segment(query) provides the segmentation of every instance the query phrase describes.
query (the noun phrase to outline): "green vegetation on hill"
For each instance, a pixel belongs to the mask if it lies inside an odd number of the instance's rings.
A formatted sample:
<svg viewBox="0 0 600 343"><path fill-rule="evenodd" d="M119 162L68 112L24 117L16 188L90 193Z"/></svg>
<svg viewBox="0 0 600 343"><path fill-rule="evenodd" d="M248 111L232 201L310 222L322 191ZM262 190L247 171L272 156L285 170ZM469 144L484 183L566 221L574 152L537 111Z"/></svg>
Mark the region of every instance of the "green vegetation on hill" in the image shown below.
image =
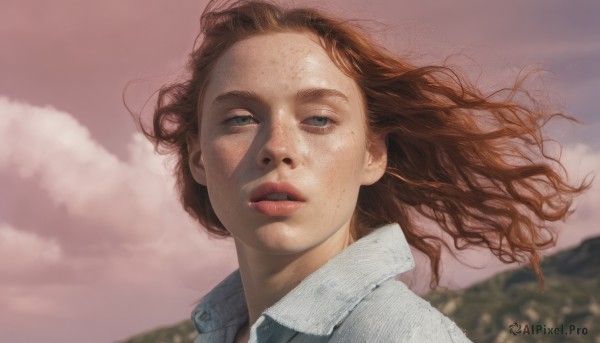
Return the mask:
<svg viewBox="0 0 600 343"><path fill-rule="evenodd" d="M545 292L541 293L533 270L523 268L499 274L483 282L463 290L429 293L425 297L431 304L456 322L473 342L481 343L568 342L589 342L600 343L600 237L585 240L579 247L552 255L543 261L542 267L545 278ZM192 343L196 335L192 322L188 320L177 325L149 332L126 340L120 343ZM569 331L571 325L580 329L579 335L574 334L568 335L543 334L544 325L547 330L559 327L564 326L563 332ZM536 334L524 334L526 325L539 325L540 332ZM521 334L512 335L508 328L515 323L521 326ZM588 331L585 336L581 332L584 327Z"/></svg>
<svg viewBox="0 0 600 343"><path fill-rule="evenodd" d="M600 236L585 241L577 248L557 253L545 259L542 263L542 268L545 282L544 293L541 293L534 272L523 268L499 274L486 281L460 291L438 292L429 293L425 297L434 306L456 322L458 326L464 329L471 340L477 342L600 342ZM563 333L570 330L570 325L587 329L587 335L579 334L544 334L544 325L547 330L563 326ZM539 325L539 334L524 334L525 325ZM521 325L521 334L512 335L508 327L514 323Z"/></svg>
<svg viewBox="0 0 600 343"><path fill-rule="evenodd" d="M191 320L188 320L176 325L156 330L141 334L123 341L117 342L118 343L193 343L196 336L196 331Z"/></svg>

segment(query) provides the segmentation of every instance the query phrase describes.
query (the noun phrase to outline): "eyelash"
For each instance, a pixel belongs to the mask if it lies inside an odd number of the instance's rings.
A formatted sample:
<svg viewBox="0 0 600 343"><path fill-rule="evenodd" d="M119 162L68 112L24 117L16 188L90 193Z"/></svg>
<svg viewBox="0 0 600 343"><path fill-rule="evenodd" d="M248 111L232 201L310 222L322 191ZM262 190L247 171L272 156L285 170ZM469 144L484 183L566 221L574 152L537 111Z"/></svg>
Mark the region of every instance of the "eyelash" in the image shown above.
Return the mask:
<svg viewBox="0 0 600 343"><path fill-rule="evenodd" d="M335 124L335 122L332 118L325 116L314 116L308 119L326 119L328 122L326 126L315 126L315 129L322 132L325 132L331 129L331 126ZM243 118L249 118L254 119L254 117L250 115L238 115L225 120L225 124L226 123L234 122L236 119ZM233 125L238 127L242 126L246 126L244 125Z"/></svg>

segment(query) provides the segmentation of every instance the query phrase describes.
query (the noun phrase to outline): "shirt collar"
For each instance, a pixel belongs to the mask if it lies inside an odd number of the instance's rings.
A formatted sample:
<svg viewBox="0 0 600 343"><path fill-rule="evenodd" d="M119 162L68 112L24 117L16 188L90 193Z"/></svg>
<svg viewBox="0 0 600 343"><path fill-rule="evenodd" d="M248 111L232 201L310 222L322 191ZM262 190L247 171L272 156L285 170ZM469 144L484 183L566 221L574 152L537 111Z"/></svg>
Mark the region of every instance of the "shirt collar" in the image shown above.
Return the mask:
<svg viewBox="0 0 600 343"><path fill-rule="evenodd" d="M207 333L223 329L229 326L240 326L248 320L248 313L243 286L239 269L237 269L227 277L212 290L202 298L192 313L192 320L198 333Z"/></svg>
<svg viewBox="0 0 600 343"><path fill-rule="evenodd" d="M358 304L366 296L381 283L399 274L414 268L415 264L410 248L398 223L391 223L377 229L352 244L307 277L297 286L262 314L293 330L314 335L329 335L333 330ZM248 315L239 268L232 273L202 299L194 311L192 318L199 332L207 332L233 325L241 325L248 319Z"/></svg>

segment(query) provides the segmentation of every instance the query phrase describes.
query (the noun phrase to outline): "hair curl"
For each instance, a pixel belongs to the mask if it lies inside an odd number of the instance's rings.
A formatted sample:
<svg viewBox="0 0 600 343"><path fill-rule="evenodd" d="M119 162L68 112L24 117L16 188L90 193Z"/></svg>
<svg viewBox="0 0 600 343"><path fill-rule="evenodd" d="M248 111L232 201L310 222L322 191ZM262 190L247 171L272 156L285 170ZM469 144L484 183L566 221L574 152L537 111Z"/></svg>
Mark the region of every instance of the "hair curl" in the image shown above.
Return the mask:
<svg viewBox="0 0 600 343"><path fill-rule="evenodd" d="M554 245L556 238L548 228L547 223L565 219L571 212L572 198L590 187L591 181L574 186L567 184L564 166L545 152L541 128L554 116L577 122L574 118L561 113L550 113L542 109L523 87L521 78L511 87L486 95L455 70L446 66L413 66L375 43L364 28L350 20L340 20L312 8L286 9L265 1L236 1L215 10L215 1L211 0L200 17L202 44L190 54L187 69L191 74L186 81L163 86L159 91L153 118L153 132L148 132L139 124L144 135L154 143L156 153L175 155L174 175L181 202L186 211L215 236L226 237L231 235L217 217L211 205L206 187L195 182L189 167L187 138L198 138L200 109L209 74L218 58L235 43L248 37L275 32L307 32L316 34L332 61L358 84L366 101L367 124L370 135L384 135L388 149L388 164L384 176L373 185L361 187L351 226L353 239L359 239L381 225L396 222L400 224L409 244L429 257L432 271L431 289L440 283L440 259L442 245L455 255L442 239L422 229L414 219L420 216L434 220L454 241L454 247L459 250L472 246L486 247L504 263L529 262L536 274L542 290L543 286L539 251Z"/></svg>

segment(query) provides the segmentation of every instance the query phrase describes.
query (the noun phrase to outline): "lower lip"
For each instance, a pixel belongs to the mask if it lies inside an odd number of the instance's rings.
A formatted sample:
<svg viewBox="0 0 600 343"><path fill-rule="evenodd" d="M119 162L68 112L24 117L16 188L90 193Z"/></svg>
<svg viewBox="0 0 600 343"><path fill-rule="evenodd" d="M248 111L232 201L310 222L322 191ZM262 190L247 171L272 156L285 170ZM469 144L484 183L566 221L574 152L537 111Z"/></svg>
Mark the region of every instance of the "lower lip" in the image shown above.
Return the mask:
<svg viewBox="0 0 600 343"><path fill-rule="evenodd" d="M291 214L299 210L304 204L304 202L296 201L259 201L257 202L250 202L250 206L265 215L270 216L286 216Z"/></svg>

